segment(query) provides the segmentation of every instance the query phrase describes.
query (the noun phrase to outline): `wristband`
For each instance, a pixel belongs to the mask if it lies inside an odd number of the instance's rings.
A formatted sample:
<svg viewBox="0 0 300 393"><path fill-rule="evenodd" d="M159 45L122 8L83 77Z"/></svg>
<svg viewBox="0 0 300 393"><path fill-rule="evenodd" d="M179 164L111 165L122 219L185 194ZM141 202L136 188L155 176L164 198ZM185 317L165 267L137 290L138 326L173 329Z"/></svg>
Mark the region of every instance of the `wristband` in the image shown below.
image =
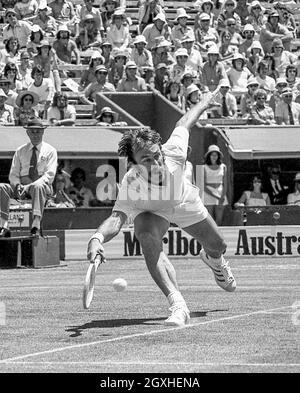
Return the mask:
<svg viewBox="0 0 300 393"><path fill-rule="evenodd" d="M94 234L93 234L91 238L90 237L90 241L96 239L102 244L104 240L104 237L102 233L98 232Z"/></svg>

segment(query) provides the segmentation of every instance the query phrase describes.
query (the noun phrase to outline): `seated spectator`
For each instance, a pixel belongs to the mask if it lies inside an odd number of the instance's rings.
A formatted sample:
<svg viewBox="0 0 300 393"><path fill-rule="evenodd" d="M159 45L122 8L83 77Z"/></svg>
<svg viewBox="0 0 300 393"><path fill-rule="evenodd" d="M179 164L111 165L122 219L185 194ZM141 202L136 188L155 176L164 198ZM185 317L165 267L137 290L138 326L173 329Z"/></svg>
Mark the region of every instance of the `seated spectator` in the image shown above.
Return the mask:
<svg viewBox="0 0 300 393"><path fill-rule="evenodd" d="M207 53L208 49L212 46L217 46L219 43L219 36L215 28L211 27L210 24L211 16L205 13L201 13L199 16L199 26L195 30L195 39L196 44L199 48L202 58L205 62L207 59Z"/></svg>
<svg viewBox="0 0 300 393"><path fill-rule="evenodd" d="M246 58L245 60L244 56L239 53L238 53L234 55L232 62L232 67L228 70L227 74L232 90L233 93L237 95L241 95L247 92L247 82L251 75L252 75L248 68L246 66L245 68L246 62Z"/></svg>
<svg viewBox="0 0 300 393"><path fill-rule="evenodd" d="M21 84L21 90L27 90L29 86L33 81L31 77L32 68L31 66L29 53L25 51L21 53L20 59L20 63L18 67L19 75L19 80Z"/></svg>
<svg viewBox="0 0 300 393"><path fill-rule="evenodd" d="M3 40L4 44L11 36L17 38L20 44L20 49L26 48L29 41L29 38L31 34L31 25L27 21L19 20L17 18L17 14L15 10L11 8L7 8L5 12L5 19L7 20L8 24L4 26L3 31Z"/></svg>
<svg viewBox="0 0 300 393"><path fill-rule="evenodd" d="M276 88L272 94L269 101L269 105L272 109L275 114L276 107L282 100L281 93L282 95L283 90L287 88L288 86L288 84L285 78L278 78L276 81Z"/></svg>
<svg viewBox="0 0 300 393"><path fill-rule="evenodd" d="M84 51L90 48L95 48L100 47L102 40L102 39L99 28L97 27L97 23L93 15L91 14L86 14L84 18L81 23L82 23L82 27L79 34L76 39L75 41L78 49L82 51Z"/></svg>
<svg viewBox="0 0 300 393"><path fill-rule="evenodd" d="M286 50L284 50L284 47L281 39L277 38L273 40L272 46L272 50L274 62L274 66L277 72L276 78L277 77L285 77L286 73L286 70L289 65L296 64L297 58L297 56Z"/></svg>
<svg viewBox="0 0 300 393"><path fill-rule="evenodd" d="M137 76L137 66L134 61L130 61L126 63L125 70L125 78L121 79L119 82L116 90L119 92L142 92L147 91L147 88L145 80L139 76Z"/></svg>
<svg viewBox="0 0 300 393"><path fill-rule="evenodd" d="M146 26L153 23L153 21L154 17L160 13L164 14L164 11L162 7L159 3L159 0L147 0L149 1L144 1L139 8L138 18L139 24L139 31L141 35L143 31Z"/></svg>
<svg viewBox="0 0 300 393"><path fill-rule="evenodd" d="M185 49L186 49L188 54L188 58L186 64L187 67L195 72L199 76L201 73L202 68L203 64L202 58L200 53L199 50L194 47L195 40L194 35L186 34L188 35L184 35L181 41L181 46Z"/></svg>
<svg viewBox="0 0 300 393"><path fill-rule="evenodd" d="M14 118L16 126L23 126L27 125L28 121L34 118L38 117L38 112L34 108L39 103L39 98L37 94L33 92L27 91L29 90L24 90L19 93L16 99L16 103L17 107L14 108Z"/></svg>
<svg viewBox="0 0 300 393"><path fill-rule="evenodd" d="M36 14L38 9L38 2L35 0L20 0L15 4L14 9L17 13L17 17L19 20L23 20L28 19Z"/></svg>
<svg viewBox="0 0 300 393"><path fill-rule="evenodd" d="M289 188L288 186L281 177L281 169L279 165L273 164L268 170L268 175L264 183L264 187L269 196L272 205L285 205L287 202L287 196L289 192Z"/></svg>
<svg viewBox="0 0 300 393"><path fill-rule="evenodd" d="M99 65L104 65L104 61L105 61L100 51L96 50L95 50L91 56L90 58L89 67L87 70L83 71L80 82L80 87L84 89L86 87L91 83L95 82L96 81L95 70Z"/></svg>
<svg viewBox="0 0 300 393"><path fill-rule="evenodd" d="M255 0L256 1L252 1L248 6L248 9L249 15L246 19L246 23L247 23L251 24L254 28L256 33L259 35L262 29L265 25L267 21L267 17L264 15L265 9L260 3L259 1Z"/></svg>
<svg viewBox="0 0 300 393"><path fill-rule="evenodd" d="M126 21L127 21L125 13L125 10L121 8L117 8L114 12L111 24L107 28L107 35L106 37L108 42L110 42L113 48L118 48L124 50L129 46L130 40L130 36L129 27Z"/></svg>
<svg viewBox="0 0 300 393"><path fill-rule="evenodd" d="M235 53L237 53L236 47L231 45L231 40L232 36L230 32L226 30L225 30L221 32L220 37L220 42L221 40L219 51L220 55L220 59L221 59L225 68L226 72L231 68L232 64L232 59Z"/></svg>
<svg viewBox="0 0 300 393"><path fill-rule="evenodd" d="M139 35L137 36L136 36L133 42L134 46L131 53L131 59L135 62L137 66L139 71L141 71L142 67L153 67L153 61L151 52L147 49L146 48L147 42L144 36L143 35Z"/></svg>
<svg viewBox="0 0 300 393"><path fill-rule="evenodd" d="M229 92L231 87L228 80L225 79L220 82L220 91L216 95L214 99L214 105L217 105L211 109L213 119L214 118L218 117L225 118L231 118L233 119L237 117L237 104L235 96Z"/></svg>
<svg viewBox="0 0 300 393"><path fill-rule="evenodd" d="M187 66L188 54L187 50L184 48L180 48L174 53L174 57L176 62L170 66L170 76L171 78L179 83L183 74L187 72L192 72L192 69Z"/></svg>
<svg viewBox="0 0 300 393"><path fill-rule="evenodd" d="M275 115L277 124L282 125L299 125L300 119L300 104L293 101L293 96L291 88L286 88L282 91L281 96L282 100L278 104L275 109Z"/></svg>
<svg viewBox="0 0 300 393"><path fill-rule="evenodd" d="M155 69L154 84L155 89L159 91L161 94L165 96L166 94L166 87L169 81L169 77L168 68L166 64L164 63L159 63Z"/></svg>
<svg viewBox="0 0 300 393"><path fill-rule="evenodd" d="M40 27L47 37L52 37L56 36L57 30L57 24L55 19L50 15L52 11L50 7L47 6L47 0L40 0L38 8L37 16L31 20L34 25L36 25L40 26Z"/></svg>
<svg viewBox="0 0 300 393"><path fill-rule="evenodd" d="M17 93L22 90L22 86L19 80L17 79L18 75L18 69L16 64L11 62L8 62L5 66L3 70L3 73L6 78L10 81L10 90L17 92Z"/></svg>
<svg viewBox="0 0 300 393"><path fill-rule="evenodd" d="M96 118L98 122L97 123L98 126L127 126L127 123L125 122L119 122L117 121L119 116L118 113L114 112L110 107L104 107Z"/></svg>
<svg viewBox="0 0 300 393"><path fill-rule="evenodd" d="M86 15L92 15L94 19L95 23L95 27L100 33L102 37L104 30L101 13L99 9L100 8L93 7L94 1L95 0L84 0L84 4L81 7L79 11L80 27L83 27L83 23L82 23L85 19ZM103 2L102 5L103 7Z"/></svg>
<svg viewBox="0 0 300 393"><path fill-rule="evenodd" d="M194 74L193 73L188 71L183 74L181 78L182 90L183 95L186 99L186 90L190 85L195 84L196 79Z"/></svg>
<svg viewBox="0 0 300 393"><path fill-rule="evenodd" d="M166 98L175 105L179 108L185 110L184 98L181 92L181 84L178 82L174 80L170 80L166 87Z"/></svg>
<svg viewBox="0 0 300 393"><path fill-rule="evenodd" d="M296 98L299 93L299 89L300 79L298 76L298 71L296 66L294 65L289 65L286 67L285 74L286 80L288 84L288 87L292 89L294 97Z"/></svg>
<svg viewBox="0 0 300 393"><path fill-rule="evenodd" d="M263 192L262 191L262 180L260 176L254 176L249 190L243 192L242 196L240 198L234 205L234 207L239 208L237 207L252 206L266 206L271 205L270 199L268 194Z"/></svg>
<svg viewBox="0 0 300 393"><path fill-rule="evenodd" d="M38 45L39 47L41 42L44 38L44 35L42 30L40 26L38 25L33 25L32 27L32 31L30 37L30 41L28 45L27 46L27 50L31 57L32 57L38 53Z"/></svg>
<svg viewBox="0 0 300 393"><path fill-rule="evenodd" d="M108 31L107 30L107 27L111 24L112 20L112 15L113 17L114 12L118 5L118 1L116 0L104 0L103 4L102 2L102 8L105 10L101 12L101 16L103 24L104 32Z"/></svg>
<svg viewBox="0 0 300 393"><path fill-rule="evenodd" d="M18 39L15 37L11 37L6 41L5 46L5 48L0 50L0 63L4 65L3 66L9 62L18 63L20 59L20 45Z"/></svg>
<svg viewBox="0 0 300 393"><path fill-rule="evenodd" d="M67 192L76 207L82 207L86 208L92 205L95 198L91 190L84 185L86 180L86 174L83 169L78 167L73 170L71 174L71 181L73 185L69 188L68 188Z"/></svg>
<svg viewBox="0 0 300 393"><path fill-rule="evenodd" d="M246 23L246 20L249 15L249 12L247 7L248 5L248 0L238 0L237 2L237 6L235 10L236 13L240 16L241 20L241 24L243 27Z"/></svg>
<svg viewBox="0 0 300 393"><path fill-rule="evenodd" d="M247 84L247 89L248 89L247 93L242 96L241 99L241 112L242 118L249 118L252 110L255 103L255 94L259 87L259 84L256 78L249 78ZM273 111L275 110L272 107Z"/></svg>
<svg viewBox="0 0 300 393"><path fill-rule="evenodd" d="M76 117L76 110L74 106L69 104L67 94L59 92L54 94L53 102L51 106L48 110L47 117L51 125L58 126L71 126L75 125Z"/></svg>
<svg viewBox="0 0 300 393"><path fill-rule="evenodd" d="M201 100L202 96L202 94L199 88L195 84L191 84L186 90L186 95L185 110L188 111L192 108ZM204 111L199 118L199 120L202 119L207 119L208 117L207 111Z"/></svg>
<svg viewBox="0 0 300 393"><path fill-rule="evenodd" d="M17 93L10 89L10 80L2 74L0 76L0 88L3 90L7 97L7 99L5 103L7 105L9 105L13 107L16 105L15 102L18 95Z"/></svg>
<svg viewBox="0 0 300 393"><path fill-rule="evenodd" d="M210 91L214 91L217 87L222 79L227 79L227 75L225 69L223 65L220 61L220 56L218 48L215 45L209 48L207 53L208 61L204 63L202 71L201 82L203 85L207 86Z"/></svg>
<svg viewBox="0 0 300 393"><path fill-rule="evenodd" d="M298 173L295 175L294 182L295 186L294 191L293 193L289 193L287 197L287 204L290 205L295 205L300 206L300 173Z"/></svg>
<svg viewBox="0 0 300 393"><path fill-rule="evenodd" d="M49 5L49 6L52 10L52 15L56 21L59 25L65 25L71 31L73 36L79 35L78 34L78 28L80 20L76 14L74 7L71 1L65 0L53 0Z"/></svg>
<svg viewBox="0 0 300 393"><path fill-rule="evenodd" d="M13 125L14 123L13 108L11 105L7 105L6 102L8 97L7 96L3 90L4 89L0 88L0 125Z"/></svg>
<svg viewBox="0 0 300 393"><path fill-rule="evenodd" d="M75 42L70 39L70 32L67 26L61 25L58 30L56 35L56 39L53 44L53 49L54 49L59 60L64 63L71 64L73 56L74 56L76 64L80 64L81 60L79 51ZM50 4L52 5L54 3L54 2Z"/></svg>
<svg viewBox="0 0 300 393"><path fill-rule="evenodd" d="M113 62L112 49L112 45L107 41L103 41L100 47L102 51L102 55L104 59L104 63L105 67L109 70Z"/></svg>
<svg viewBox="0 0 300 393"><path fill-rule="evenodd" d="M46 207L67 208L76 208L75 204L67 193L66 188L66 180L63 174L62 174L58 172L57 173L54 180L54 193L47 201Z"/></svg>
<svg viewBox="0 0 300 393"><path fill-rule="evenodd" d="M95 71L96 81L89 84L84 90L82 99L84 103L91 104L92 104L96 102L96 94L99 92L114 92L115 90L114 86L110 83L107 80L108 71L105 67L104 65L101 65L96 67Z"/></svg>
<svg viewBox="0 0 300 393"><path fill-rule="evenodd" d="M166 41L167 40L171 38L171 32L170 28L167 23L165 15L162 13L158 13L153 19L153 23L147 25L144 29L142 33L144 35L147 42L147 49L152 50L156 43L155 38L160 37L164 37Z"/></svg>
<svg viewBox="0 0 300 393"><path fill-rule="evenodd" d="M246 57L249 50L252 46L254 41L255 31L254 27L250 24L247 24L243 27L242 36L244 39L244 40L239 46L239 52L245 57Z"/></svg>
<svg viewBox="0 0 300 393"><path fill-rule="evenodd" d="M44 72L41 66L39 65L33 67L31 76L33 79L33 83L29 86L28 90L34 92L38 95L39 99L39 103L37 108L40 118L47 118L47 112L52 102L54 94L54 84L50 78L44 78Z"/></svg>
<svg viewBox="0 0 300 393"><path fill-rule="evenodd" d="M185 9L181 7L177 9L177 13L175 19L176 24L174 26L171 31L171 40L174 45L175 52L178 48L181 48L181 42L182 38L186 35L188 35L192 37L194 36L194 32L192 28L191 27L187 25L187 20L191 18L187 13Z"/></svg>
<svg viewBox="0 0 300 393"><path fill-rule="evenodd" d="M151 87L153 89L155 88L154 83L154 67L146 66L144 67L142 67L140 73L141 77L145 80L148 91Z"/></svg>
<svg viewBox="0 0 300 393"><path fill-rule="evenodd" d="M231 37L230 46L234 48L236 54L239 50L239 48L243 42L243 39L239 32L238 30L237 32L237 21L233 18L228 18L226 21L226 29L231 35Z"/></svg>
<svg viewBox="0 0 300 393"><path fill-rule="evenodd" d="M261 88L267 91L269 98L271 94L275 89L275 80L269 76L267 75L269 66L267 62L263 60L259 64L257 69L257 73L256 78Z"/></svg>
<svg viewBox="0 0 300 393"><path fill-rule="evenodd" d="M266 103L267 97L267 93L266 91L262 89L258 89L255 94L254 96L255 100L255 103L250 114L251 123L257 125L272 125L276 124L273 111Z"/></svg>
<svg viewBox="0 0 300 393"><path fill-rule="evenodd" d="M125 65L129 56L128 52L118 49L117 49L113 51L113 59L114 59L109 70L108 75L108 79L111 84L116 88L119 82L125 75Z"/></svg>
<svg viewBox="0 0 300 393"><path fill-rule="evenodd" d="M169 66L173 64L174 60L170 52L172 46L171 42L167 40L163 37L160 36L155 38L155 43L151 50L154 68L156 68L158 64L163 63Z"/></svg>
<svg viewBox="0 0 300 393"><path fill-rule="evenodd" d="M275 3L274 7L277 12L278 12L279 16L279 22L295 35L296 31L296 24L295 19L292 13L288 8L290 4L295 5L295 1L287 1L287 3L282 2L278 1L280 2Z"/></svg>
<svg viewBox="0 0 300 393"><path fill-rule="evenodd" d="M228 25L226 23L229 18L234 20L236 24L236 31L240 31L241 25L241 20L239 16L235 11L235 10L237 6L237 2L234 0L225 0L223 3L222 8L217 20L217 29L219 33L223 30L225 30Z"/></svg>
<svg viewBox="0 0 300 393"><path fill-rule="evenodd" d="M259 41L254 41L250 48L249 49L246 55L247 57L247 66L250 71L253 75L257 75L258 67L260 63L263 59L264 57L264 53L261 45Z"/></svg>

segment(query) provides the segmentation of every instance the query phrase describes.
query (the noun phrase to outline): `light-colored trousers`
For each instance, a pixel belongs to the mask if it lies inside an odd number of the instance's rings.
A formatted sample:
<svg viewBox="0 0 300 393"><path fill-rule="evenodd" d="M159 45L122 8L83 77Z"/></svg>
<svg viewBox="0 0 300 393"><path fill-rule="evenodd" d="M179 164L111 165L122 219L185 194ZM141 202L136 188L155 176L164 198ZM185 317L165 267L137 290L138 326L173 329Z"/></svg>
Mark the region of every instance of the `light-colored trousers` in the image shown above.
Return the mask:
<svg viewBox="0 0 300 393"><path fill-rule="evenodd" d="M37 216L42 217L46 201L47 201L48 197L52 195L52 187L47 184L40 184L36 185L29 186L28 193L31 197L32 203L32 210L33 216ZM8 221L9 214L10 198L16 197L16 191L15 187L10 185L6 183L0 183L0 217L1 221Z"/></svg>

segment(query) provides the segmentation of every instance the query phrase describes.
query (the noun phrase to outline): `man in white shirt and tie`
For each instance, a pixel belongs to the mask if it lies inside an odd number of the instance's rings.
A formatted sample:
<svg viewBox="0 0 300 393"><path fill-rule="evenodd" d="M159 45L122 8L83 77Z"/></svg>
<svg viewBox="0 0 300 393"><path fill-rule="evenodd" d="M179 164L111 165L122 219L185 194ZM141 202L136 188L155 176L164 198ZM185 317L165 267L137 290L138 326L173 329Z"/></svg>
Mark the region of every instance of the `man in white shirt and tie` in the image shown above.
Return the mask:
<svg viewBox="0 0 300 393"><path fill-rule="evenodd" d="M16 151L13 158L9 176L9 184L4 183L0 184L0 237L10 237L11 233L8 227L8 222L10 198L21 199L25 197L30 196L32 200L32 207L33 219L31 229L31 235L37 238L40 234L40 224L46 200L52 193L52 185L57 167L57 150L49 144L43 141L44 131L46 127L40 119L34 118L28 122L25 127L30 142L19 147Z"/></svg>
<svg viewBox="0 0 300 393"><path fill-rule="evenodd" d="M289 191L289 187L285 184L283 182L280 178L281 171L280 166L274 164L271 169L270 172L270 176L267 180L265 185L265 189L269 195L270 199L272 205L285 205L287 202L287 195Z"/></svg>

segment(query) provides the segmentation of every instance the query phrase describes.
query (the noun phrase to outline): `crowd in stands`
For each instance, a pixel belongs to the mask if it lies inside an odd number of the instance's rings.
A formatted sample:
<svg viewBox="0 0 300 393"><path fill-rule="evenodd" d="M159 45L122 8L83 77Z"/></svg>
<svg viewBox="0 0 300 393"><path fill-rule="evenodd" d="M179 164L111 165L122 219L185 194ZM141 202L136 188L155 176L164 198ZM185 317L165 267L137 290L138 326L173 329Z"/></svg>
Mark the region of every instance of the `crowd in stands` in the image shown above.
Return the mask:
<svg viewBox="0 0 300 393"><path fill-rule="evenodd" d="M140 92L155 89L183 111L187 111L208 92L219 88L218 96L201 119L216 118L243 119L250 124L269 124L298 125L300 118L300 64L297 40L300 36L298 22L300 14L300 1L293 1L207 0L185 1L170 14L168 1L158 0L84 0L80 1L58 0L1 0L0 5L0 16L2 24L2 37L0 41L1 102L0 123L22 125L33 114L55 125L71 125L76 123L76 112L70 106L63 111L58 108L67 99L60 95L65 89L65 80L72 78L81 96L81 104L94 104L97 92ZM89 60L87 69L76 74L76 70L68 69L68 65L81 65L84 58ZM133 16L132 9L138 9L137 13ZM99 113L93 113L95 120ZM23 92L32 92L29 96Z"/></svg>

